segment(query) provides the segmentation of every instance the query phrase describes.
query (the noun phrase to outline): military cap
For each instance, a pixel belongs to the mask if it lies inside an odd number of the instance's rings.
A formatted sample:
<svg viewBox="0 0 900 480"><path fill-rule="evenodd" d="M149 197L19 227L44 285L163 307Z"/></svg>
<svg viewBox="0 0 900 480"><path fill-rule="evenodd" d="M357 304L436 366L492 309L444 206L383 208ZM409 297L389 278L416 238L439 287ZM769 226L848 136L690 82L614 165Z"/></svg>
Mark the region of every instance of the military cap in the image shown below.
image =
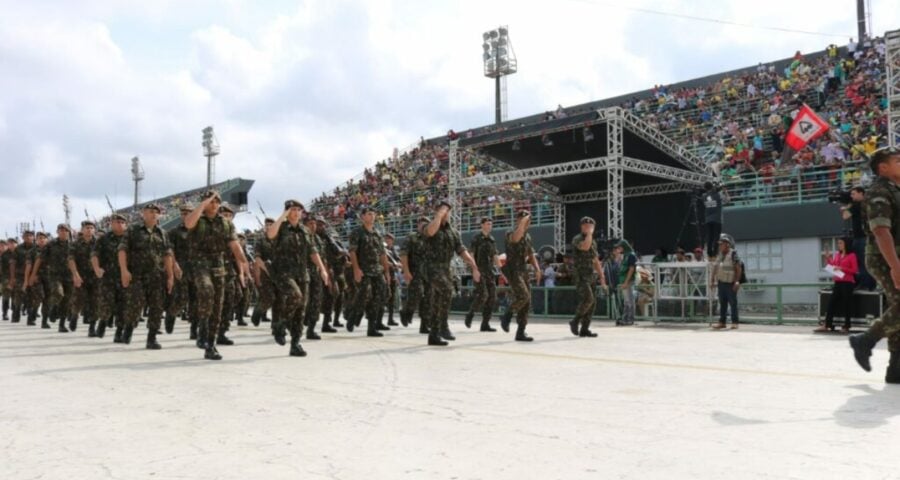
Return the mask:
<svg viewBox="0 0 900 480"><path fill-rule="evenodd" d="M26 230L22 232L23 237L29 235L34 235L34 231L30 230Z"/></svg>
<svg viewBox="0 0 900 480"><path fill-rule="evenodd" d="M584 216L586 217L582 217L580 221L581 224L589 224L593 225L596 223L594 219L588 216Z"/></svg>
<svg viewBox="0 0 900 480"><path fill-rule="evenodd" d="M62 229L68 231L70 231L70 229L68 225L64 223L59 223L61 224L58 224L56 229L57 231Z"/></svg>
<svg viewBox="0 0 900 480"><path fill-rule="evenodd" d="M384 236L386 239L389 238L393 240L394 239L395 239L394 235L388 232Z"/></svg>
<svg viewBox="0 0 900 480"><path fill-rule="evenodd" d="M488 217L482 217L480 221L480 224L483 224L489 222L493 222L492 218Z"/></svg>
<svg viewBox="0 0 900 480"><path fill-rule="evenodd" d="M375 212L374 208L368 205L365 205L361 207L360 211L360 215L364 215L368 213L369 212Z"/></svg>
<svg viewBox="0 0 900 480"><path fill-rule="evenodd" d="M529 211L525 209L521 209L523 210L519 210L516 214L516 218L521 218L528 217L531 215Z"/></svg>
<svg viewBox="0 0 900 480"><path fill-rule="evenodd" d="M888 160L891 156L900 154L900 149L893 147L886 147L877 150L871 155L870 160L870 169L874 174L878 175L878 166L882 163Z"/></svg>
<svg viewBox="0 0 900 480"><path fill-rule="evenodd" d="M314 222L316 221L315 216L307 212L303 216L303 222L306 223L310 222Z"/></svg>
<svg viewBox="0 0 900 480"><path fill-rule="evenodd" d="M295 207L298 207L305 210L304 206L300 201L292 199L291 199L284 201L284 206L285 210Z"/></svg>
<svg viewBox="0 0 900 480"><path fill-rule="evenodd" d="M732 236L728 234L724 233L720 235L719 240L720 244L722 242L728 243L731 247L735 247L735 242Z"/></svg>
<svg viewBox="0 0 900 480"><path fill-rule="evenodd" d="M89 220L84 220L81 222L81 226L83 227L92 226L96 227L96 225L93 221Z"/></svg>
<svg viewBox="0 0 900 480"><path fill-rule="evenodd" d="M191 212L194 208L191 204L184 204L180 206L179 211L183 213L187 212Z"/></svg>
<svg viewBox="0 0 900 480"><path fill-rule="evenodd" d="M37 232L36 236L38 237L42 237L47 238L50 236L47 233L43 232Z"/></svg>
<svg viewBox="0 0 900 480"><path fill-rule="evenodd" d="M326 223L326 222L325 218L320 215L315 215L315 220L319 223Z"/></svg>
<svg viewBox="0 0 900 480"><path fill-rule="evenodd" d="M450 203L448 199L442 199L437 203L436 208L441 208L439 207L445 206L449 209L452 209L452 205Z"/></svg>
<svg viewBox="0 0 900 480"><path fill-rule="evenodd" d="M275 220L273 218L267 217L264 219L264 223L267 224L274 224L275 222Z"/></svg>
<svg viewBox="0 0 900 480"><path fill-rule="evenodd" d="M220 213L227 212L231 213L232 215L235 214L235 210L229 204L225 203L224 203L220 205L219 210Z"/></svg>
<svg viewBox="0 0 900 480"><path fill-rule="evenodd" d="M15 238L10 238L6 240L8 241L6 242L11 243L18 243L17 239Z"/></svg>
<svg viewBox="0 0 900 480"><path fill-rule="evenodd" d="M123 221L127 222L128 220L126 216L120 213L116 213L112 215L112 220L116 220Z"/></svg>
<svg viewBox="0 0 900 480"><path fill-rule="evenodd" d="M207 190L201 195L201 199L204 200L209 199L207 198L213 197L221 201L221 196L218 191L214 190Z"/></svg>
<svg viewBox="0 0 900 480"><path fill-rule="evenodd" d="M161 213L161 207L155 203L151 202L143 206L143 210L156 210L157 213Z"/></svg>

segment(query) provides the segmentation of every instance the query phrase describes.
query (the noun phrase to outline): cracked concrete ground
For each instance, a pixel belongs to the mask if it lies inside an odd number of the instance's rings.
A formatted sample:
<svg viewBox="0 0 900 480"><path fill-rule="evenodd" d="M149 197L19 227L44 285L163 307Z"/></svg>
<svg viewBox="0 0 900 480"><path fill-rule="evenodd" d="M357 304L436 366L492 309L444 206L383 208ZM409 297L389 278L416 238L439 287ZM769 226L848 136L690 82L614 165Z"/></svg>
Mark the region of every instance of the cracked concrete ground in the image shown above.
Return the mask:
<svg viewBox="0 0 900 480"><path fill-rule="evenodd" d="M573 338L564 324L532 324L528 331L537 339L532 345L512 342L512 334L475 332L453 322L458 339L450 348L429 348L413 328L396 328L379 340L344 331L317 342L303 342L310 356L290 359L287 348L274 345L265 327L234 327L231 335L238 345L220 348L225 360L209 363L187 338L187 325L179 322L175 334L161 336L162 351L143 350L143 330L129 347L86 337L85 325L72 335L5 322L0 323L0 474L1 479L297 479L411 479L434 478L483 479L646 479L751 478L796 479L897 478L897 460L893 450L900 440L900 388L881 383L888 356L882 345L873 358L874 373L864 373L854 362L844 336L818 336L798 328L774 327L712 332L700 327L624 328L597 325L598 339Z"/></svg>

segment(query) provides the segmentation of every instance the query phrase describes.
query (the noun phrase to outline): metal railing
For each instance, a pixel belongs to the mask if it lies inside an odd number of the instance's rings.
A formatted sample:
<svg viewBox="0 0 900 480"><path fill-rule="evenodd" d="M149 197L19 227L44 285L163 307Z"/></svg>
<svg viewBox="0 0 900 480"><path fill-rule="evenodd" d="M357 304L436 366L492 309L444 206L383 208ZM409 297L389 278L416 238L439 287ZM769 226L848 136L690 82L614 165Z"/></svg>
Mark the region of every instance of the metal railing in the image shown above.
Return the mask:
<svg viewBox="0 0 900 480"><path fill-rule="evenodd" d="M828 193L840 189L846 189L859 184L862 178L862 170L856 166L818 166L792 173L772 176L761 175L757 172L748 172L736 178L725 179L722 184L728 191L731 200L726 209L754 208L769 205L801 204L827 201Z"/></svg>

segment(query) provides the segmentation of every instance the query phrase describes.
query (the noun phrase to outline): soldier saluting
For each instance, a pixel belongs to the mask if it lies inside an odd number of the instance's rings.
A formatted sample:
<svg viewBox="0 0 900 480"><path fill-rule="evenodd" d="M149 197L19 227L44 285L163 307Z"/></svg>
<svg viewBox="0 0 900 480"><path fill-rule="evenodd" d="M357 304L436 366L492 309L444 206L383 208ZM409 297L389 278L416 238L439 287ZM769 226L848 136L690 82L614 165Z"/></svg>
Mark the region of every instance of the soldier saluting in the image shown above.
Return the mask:
<svg viewBox="0 0 900 480"><path fill-rule="evenodd" d="M597 247L593 237L596 222L590 217L583 217L580 222L581 233L573 237L573 253L576 290L579 300L574 319L569 323L572 334L581 337L597 337L596 333L591 332L589 328L596 300L595 291L594 271L598 276L601 285L606 289L606 282L603 270L599 260Z"/></svg>
<svg viewBox="0 0 900 480"><path fill-rule="evenodd" d="M501 328L508 333L513 314L517 321L516 341L530 342L534 339L528 336L525 332L531 307L531 293L527 266L532 264L535 274L535 283L539 285L541 280L541 271L536 258L531 237L528 231L531 221L530 211L520 210L516 216L517 220L514 229L506 233L506 254L505 275L509 281L512 297L512 302L501 319Z"/></svg>
<svg viewBox="0 0 900 480"><path fill-rule="evenodd" d="M347 329L352 332L354 327L359 324L363 315L367 317L367 336L374 337L384 336L378 329L383 311L383 304L389 279L389 267L383 240L380 234L374 229L375 211L369 207L362 207L361 214L362 225L353 231L350 237L350 247L349 252L353 273L353 280L356 285L352 313L347 322Z"/></svg>

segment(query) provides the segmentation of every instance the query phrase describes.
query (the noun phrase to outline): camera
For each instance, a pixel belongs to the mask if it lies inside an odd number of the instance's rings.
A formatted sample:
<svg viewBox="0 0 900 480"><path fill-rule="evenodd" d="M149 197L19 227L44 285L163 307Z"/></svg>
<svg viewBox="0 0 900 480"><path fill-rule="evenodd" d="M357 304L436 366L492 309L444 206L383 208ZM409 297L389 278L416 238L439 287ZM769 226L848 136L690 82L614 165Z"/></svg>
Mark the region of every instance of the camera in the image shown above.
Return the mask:
<svg viewBox="0 0 900 480"><path fill-rule="evenodd" d="M850 192L841 190L836 190L828 193L827 196L828 201L833 204L848 204L852 203Z"/></svg>

